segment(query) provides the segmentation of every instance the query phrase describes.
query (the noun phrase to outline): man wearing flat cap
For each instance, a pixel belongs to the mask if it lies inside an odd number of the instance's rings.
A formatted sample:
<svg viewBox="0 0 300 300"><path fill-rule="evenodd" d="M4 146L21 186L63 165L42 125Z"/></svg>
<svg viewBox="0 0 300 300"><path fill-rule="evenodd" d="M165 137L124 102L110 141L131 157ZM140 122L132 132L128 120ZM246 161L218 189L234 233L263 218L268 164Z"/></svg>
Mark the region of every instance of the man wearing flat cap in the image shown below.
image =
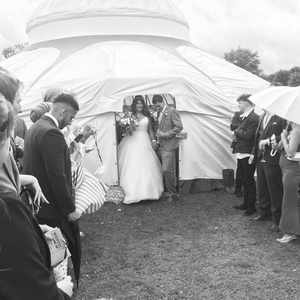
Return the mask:
<svg viewBox="0 0 300 300"><path fill-rule="evenodd" d="M233 151L237 155L238 168L240 168L241 172L242 183L244 188L244 199L242 204L235 207L236 209L245 210L245 215L249 216L255 213L256 209L255 207L256 199L256 185L254 177L255 169L255 163L253 159L252 151L255 141L255 135L259 121L259 117L254 111L254 107L253 103L249 99L250 95L246 94L240 96L237 100L241 114L240 113L241 122L239 126L234 130L235 140L236 140Z"/></svg>

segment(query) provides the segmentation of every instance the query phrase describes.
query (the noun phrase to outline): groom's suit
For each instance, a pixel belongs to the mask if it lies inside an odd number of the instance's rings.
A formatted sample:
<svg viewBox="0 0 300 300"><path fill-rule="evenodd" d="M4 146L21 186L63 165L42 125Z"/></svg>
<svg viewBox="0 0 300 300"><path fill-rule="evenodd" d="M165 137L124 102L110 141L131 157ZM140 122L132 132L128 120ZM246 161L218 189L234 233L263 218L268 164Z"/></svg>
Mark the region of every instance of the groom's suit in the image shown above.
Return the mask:
<svg viewBox="0 0 300 300"><path fill-rule="evenodd" d="M160 147L159 149L161 157L162 163L162 167L165 185L165 191L170 195L177 193L176 184L177 183L176 176L176 151L179 146L179 139L175 136L182 131L183 127L181 119L178 112L174 109L168 106L166 106L160 114L159 118L158 133L158 140Z"/></svg>

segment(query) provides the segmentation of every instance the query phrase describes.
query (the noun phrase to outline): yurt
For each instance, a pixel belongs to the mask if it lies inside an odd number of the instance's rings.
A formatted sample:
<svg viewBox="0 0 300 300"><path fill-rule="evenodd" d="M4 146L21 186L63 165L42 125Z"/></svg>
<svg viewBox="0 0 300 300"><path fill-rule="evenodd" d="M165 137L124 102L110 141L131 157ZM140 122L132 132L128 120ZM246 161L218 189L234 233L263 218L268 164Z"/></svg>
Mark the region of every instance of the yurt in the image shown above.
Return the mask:
<svg viewBox="0 0 300 300"><path fill-rule="evenodd" d="M61 87L76 94L81 108L76 121L77 125L92 124L97 130L98 151L91 152L86 158L86 166L110 185L118 185L118 159L116 125L116 115L122 111L125 100L138 94L150 97L154 94L161 94L180 112L187 137L180 143L178 172L179 180L185 182L195 182L199 179L222 179L222 169L233 168L235 165L230 146L232 135L229 129L230 120L236 107L235 99L242 93L253 93L268 86L267 82L221 59L204 52L189 41L189 25L183 16L171 0L42 0L28 22L27 29L30 45L25 51L1 63L2 67L7 68L24 82L23 103L24 116L28 116L30 109L42 101L42 96L49 87ZM99 152L103 162L99 161Z"/></svg>

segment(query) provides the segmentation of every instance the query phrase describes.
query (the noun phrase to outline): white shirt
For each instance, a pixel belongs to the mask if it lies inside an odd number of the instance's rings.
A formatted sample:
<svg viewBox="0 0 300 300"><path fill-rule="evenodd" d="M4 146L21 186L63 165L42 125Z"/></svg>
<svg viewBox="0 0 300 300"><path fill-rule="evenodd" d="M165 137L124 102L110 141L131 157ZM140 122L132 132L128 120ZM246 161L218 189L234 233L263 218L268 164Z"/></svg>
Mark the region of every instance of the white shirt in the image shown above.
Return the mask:
<svg viewBox="0 0 300 300"><path fill-rule="evenodd" d="M249 153L236 153L236 158L238 159L242 159L250 157L252 155ZM240 119L241 117L242 119L243 120L249 116L250 114L254 109L252 106L249 110L240 115Z"/></svg>
<svg viewBox="0 0 300 300"><path fill-rule="evenodd" d="M165 105L163 109L160 113L158 120L159 124L161 123L163 116L163 115L165 112L167 108L167 105Z"/></svg>
<svg viewBox="0 0 300 300"><path fill-rule="evenodd" d="M267 113L266 113L263 119L263 123L262 126L263 124L263 128L264 130L267 126L272 116L271 114Z"/></svg>
<svg viewBox="0 0 300 300"><path fill-rule="evenodd" d="M241 117L242 119L243 120L249 116L250 114L254 109L252 106L249 110L240 115L240 119Z"/></svg>
<svg viewBox="0 0 300 300"><path fill-rule="evenodd" d="M46 116L52 120L55 124L57 127L58 129L59 127L59 123L55 117L50 113L45 113L44 116Z"/></svg>

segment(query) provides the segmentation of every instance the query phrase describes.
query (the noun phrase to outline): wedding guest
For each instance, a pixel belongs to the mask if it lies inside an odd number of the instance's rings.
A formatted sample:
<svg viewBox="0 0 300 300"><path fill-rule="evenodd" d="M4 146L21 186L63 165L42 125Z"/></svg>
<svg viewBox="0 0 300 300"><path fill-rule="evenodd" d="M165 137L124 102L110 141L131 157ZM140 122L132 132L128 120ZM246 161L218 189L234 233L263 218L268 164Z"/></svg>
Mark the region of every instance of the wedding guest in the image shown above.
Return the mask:
<svg viewBox="0 0 300 300"><path fill-rule="evenodd" d="M46 91L46 92L43 99L43 102L39 104L31 110L30 114L30 118L33 123L34 123L38 120L46 113L50 112L51 108L51 105L53 101L58 95L62 93L62 89L56 88L51 88Z"/></svg>
<svg viewBox="0 0 300 300"><path fill-rule="evenodd" d="M70 153L64 137L61 131L63 128L71 124L79 109L78 103L72 95L63 93L55 98L50 112L45 114L29 129L25 140L24 159L24 172L31 174L37 177L41 185L43 191L50 204L42 206L38 214L38 219L41 224L46 224L52 227L56 227L60 228L67 240L69 250L70 250L76 278L78 281L80 268L81 251L78 220L80 216L75 209L74 196L72 186L71 166Z"/></svg>
<svg viewBox="0 0 300 300"><path fill-rule="evenodd" d="M245 210L245 215L249 216L255 213L256 209L255 207L256 199L256 189L254 177L255 168L255 164L251 158L251 153L254 143L255 134L258 124L259 120L259 116L254 112L254 108L253 104L249 99L250 95L245 95L240 96L237 100L241 114L241 123L238 128L234 130L234 133L236 140L234 151L236 154L238 162L238 166L241 170L242 182L244 188L243 197L244 199L242 204L234 207L237 209Z"/></svg>
<svg viewBox="0 0 300 300"><path fill-rule="evenodd" d="M20 175L17 166L16 162L13 155L12 142L11 137L13 133L14 128L11 128L10 133L10 140L5 140L9 145L9 155L4 156L7 158L0 164L0 180L2 183L0 187L0 194L19 196L21 192L21 186L29 186L33 190L34 196L34 202L39 206L40 202L45 201L45 198L41 190L38 182L36 178L32 176L28 175ZM12 108L8 115L9 117L6 123L11 119L15 119L15 115L19 108L20 98L19 94L19 90L21 85L19 81L13 77L7 72L1 71L0 74L0 100L2 104L7 102ZM9 122L12 124L14 122Z"/></svg>
<svg viewBox="0 0 300 300"><path fill-rule="evenodd" d="M20 101L21 103L21 99L22 98L18 97L15 101L15 105L14 106L16 115L14 128L12 138L11 136L12 142L12 146L14 155L18 168L19 171L22 172L23 164L24 145L24 141L27 130L27 127L25 121L18 115L22 112Z"/></svg>
<svg viewBox="0 0 300 300"><path fill-rule="evenodd" d="M283 176L282 178L283 182L283 193L282 214L279 226L284 235L279 239L276 240L281 243L288 243L291 241L296 239L300 234L300 202L298 190L300 179L300 165L299 158L295 157L296 153L299 155L300 149L300 125L292 123L290 131L284 129L281 135L281 139L284 150L280 158L280 165Z"/></svg>
<svg viewBox="0 0 300 300"><path fill-rule="evenodd" d="M243 196L242 191L242 178L241 169L239 165L237 164L236 174L235 183L235 189L234 193L237 197L241 197ZM241 112L239 111L237 112L235 112L230 125L230 130L234 132L240 125L242 120L240 116L241 116ZM234 135L231 146L234 154L236 142L236 139Z"/></svg>
<svg viewBox="0 0 300 300"><path fill-rule="evenodd" d="M72 294L72 290L73 284L69 278L58 283L55 282L51 267L49 250L43 234L37 222L30 211L20 199L14 183L18 173L15 166L11 164L11 175L8 180L1 167L0 172L0 278L0 300L7 300L32 299L57 300L68 300ZM0 166L7 165L7 161L12 161L10 149L10 137L12 133L14 125L14 110L12 104L7 101L0 90ZM15 192L4 192L8 190L12 190Z"/></svg>
<svg viewBox="0 0 300 300"><path fill-rule="evenodd" d="M283 192L282 181L282 173L279 165L280 151L275 151L272 149L271 140L274 137L278 143L279 142L281 133L286 126L286 121L277 116L269 114L268 112L265 112L260 119L255 138L255 145L252 152L254 156L254 160L256 161L258 197L258 207L259 215L253 220L262 221L272 218L273 222L272 230L278 231L278 227L281 215L281 208Z"/></svg>

